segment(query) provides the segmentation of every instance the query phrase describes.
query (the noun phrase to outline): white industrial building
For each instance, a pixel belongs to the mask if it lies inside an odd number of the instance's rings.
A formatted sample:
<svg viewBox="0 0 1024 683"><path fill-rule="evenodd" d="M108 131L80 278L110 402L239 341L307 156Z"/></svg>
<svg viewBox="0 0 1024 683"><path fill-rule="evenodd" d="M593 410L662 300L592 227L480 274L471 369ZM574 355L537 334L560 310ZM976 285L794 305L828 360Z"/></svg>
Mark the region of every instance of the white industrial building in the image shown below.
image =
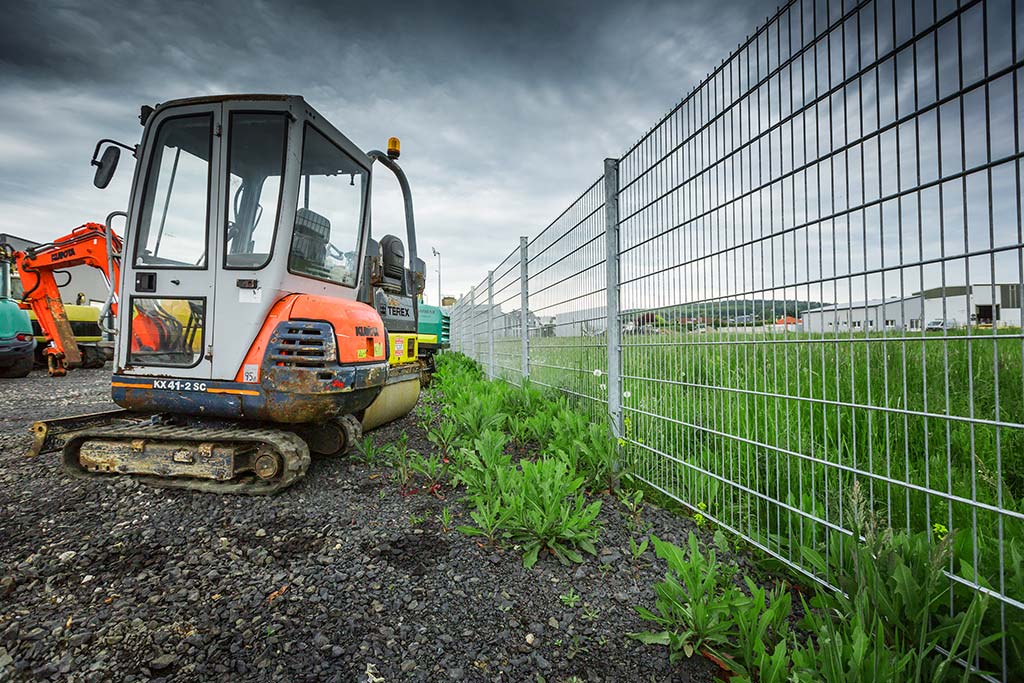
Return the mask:
<svg viewBox="0 0 1024 683"><path fill-rule="evenodd" d="M945 321L946 328L960 328L972 325L990 324L998 326L1021 327L1022 313L1022 285L1018 283L990 285L951 286L928 289L903 298L880 299L871 301L833 304L807 310L801 314L803 331L818 333L837 332L866 332L888 330L920 330L933 321Z"/></svg>
<svg viewBox="0 0 1024 683"><path fill-rule="evenodd" d="M607 310L605 306L562 312L554 316L553 327L553 334L557 337L570 337L593 336L603 334L607 329Z"/></svg>

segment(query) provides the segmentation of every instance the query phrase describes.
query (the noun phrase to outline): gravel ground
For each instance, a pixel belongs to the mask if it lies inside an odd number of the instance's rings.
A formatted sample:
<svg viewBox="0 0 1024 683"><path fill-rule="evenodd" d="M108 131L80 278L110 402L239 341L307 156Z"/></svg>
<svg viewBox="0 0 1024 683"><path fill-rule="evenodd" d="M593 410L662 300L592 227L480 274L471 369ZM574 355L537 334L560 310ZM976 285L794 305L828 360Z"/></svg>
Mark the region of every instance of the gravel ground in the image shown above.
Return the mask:
<svg viewBox="0 0 1024 683"><path fill-rule="evenodd" d="M639 565L629 555L631 531L622 507L610 496L603 497L601 555L568 568L545 556L531 571L523 568L518 553L479 546L474 539L440 526L439 513L447 505L457 524L469 522L455 494L442 501L428 494L402 496L386 470L344 460L315 460L304 480L274 498L226 496L149 488L126 478L70 479L61 472L56 453L31 461L22 456L29 443L27 428L31 420L108 408L108 370L80 370L61 380L40 375L0 382L0 460L0 680L123 681L141 680L440 681L712 681L715 667L699 657L670 666L666 649L645 647L624 634L648 628L631 609L636 604L654 605L650 585L664 573L650 552ZM693 524L662 510L648 507L644 517L658 536L680 543ZM430 448L410 417L375 432L379 440L406 430L415 449ZM581 598L574 608L559 599L571 590Z"/></svg>

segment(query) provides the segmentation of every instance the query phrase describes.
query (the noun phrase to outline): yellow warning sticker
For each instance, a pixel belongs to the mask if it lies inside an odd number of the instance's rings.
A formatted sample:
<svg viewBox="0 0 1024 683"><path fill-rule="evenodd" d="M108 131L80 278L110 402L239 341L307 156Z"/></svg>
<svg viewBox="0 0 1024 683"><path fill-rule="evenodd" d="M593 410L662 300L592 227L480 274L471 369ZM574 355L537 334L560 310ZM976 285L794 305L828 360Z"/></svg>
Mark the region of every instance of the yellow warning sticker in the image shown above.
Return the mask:
<svg viewBox="0 0 1024 683"><path fill-rule="evenodd" d="M379 356L383 355L383 346L381 342L374 343L373 349L374 356Z"/></svg>
<svg viewBox="0 0 1024 683"><path fill-rule="evenodd" d="M367 354L367 353L365 349L358 349L357 352L357 358L365 358Z"/></svg>

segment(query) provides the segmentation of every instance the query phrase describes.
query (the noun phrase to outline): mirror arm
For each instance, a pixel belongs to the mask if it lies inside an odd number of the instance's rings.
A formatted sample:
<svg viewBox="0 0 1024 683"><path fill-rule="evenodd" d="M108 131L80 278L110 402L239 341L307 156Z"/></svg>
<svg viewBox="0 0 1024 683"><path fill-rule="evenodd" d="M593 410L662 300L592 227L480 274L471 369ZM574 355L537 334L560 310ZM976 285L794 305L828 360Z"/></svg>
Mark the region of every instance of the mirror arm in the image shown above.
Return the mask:
<svg viewBox="0 0 1024 683"><path fill-rule="evenodd" d="M96 145L90 163L94 166L98 166L101 164L98 160L100 150L103 144L107 143L115 145L131 152L133 156L137 158L138 145L131 146L112 139L100 139Z"/></svg>

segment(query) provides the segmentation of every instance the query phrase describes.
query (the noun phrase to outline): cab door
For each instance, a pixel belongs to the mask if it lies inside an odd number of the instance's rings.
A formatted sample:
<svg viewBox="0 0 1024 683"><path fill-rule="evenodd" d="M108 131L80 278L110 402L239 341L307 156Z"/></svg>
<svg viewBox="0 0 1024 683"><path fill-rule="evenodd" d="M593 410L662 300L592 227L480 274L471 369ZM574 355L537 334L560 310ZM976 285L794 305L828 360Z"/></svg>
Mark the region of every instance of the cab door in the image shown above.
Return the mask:
<svg viewBox="0 0 1024 683"><path fill-rule="evenodd" d="M240 376L241 381L254 382L258 375L257 365L242 365L270 310L281 295L280 284L285 268L290 222L281 218L286 213L294 214L294 181L286 182L286 172L293 172L294 163L289 157L290 137L295 134L290 100L275 101L229 101L223 104L222 170L217 179L221 201L218 211L220 245L215 256L219 305L215 318L211 323L218 341L212 360L213 379L232 380Z"/></svg>
<svg viewBox="0 0 1024 683"><path fill-rule="evenodd" d="M118 366L124 374L203 379L211 379L217 256L220 252L219 172L221 167L222 105L217 102L160 109L147 123L129 218L129 240L124 255L119 329Z"/></svg>

